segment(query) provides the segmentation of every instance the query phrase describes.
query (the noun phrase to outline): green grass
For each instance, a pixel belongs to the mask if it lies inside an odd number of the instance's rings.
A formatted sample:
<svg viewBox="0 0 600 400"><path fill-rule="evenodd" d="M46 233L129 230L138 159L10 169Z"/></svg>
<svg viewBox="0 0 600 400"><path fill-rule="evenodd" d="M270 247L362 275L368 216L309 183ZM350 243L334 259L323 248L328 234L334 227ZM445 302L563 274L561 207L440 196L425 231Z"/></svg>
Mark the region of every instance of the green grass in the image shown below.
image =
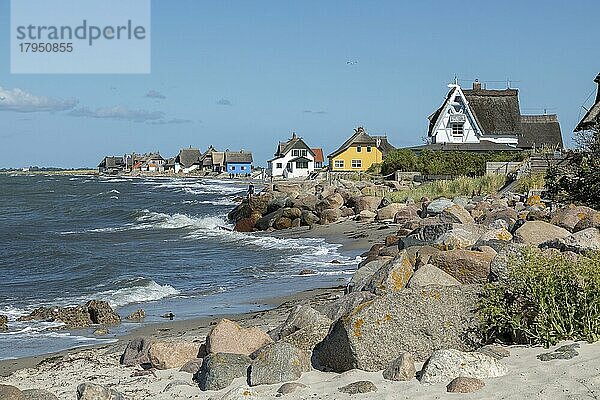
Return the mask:
<svg viewBox="0 0 600 400"><path fill-rule="evenodd" d="M542 189L545 187L545 173L537 174L531 174L523 177L518 180L516 185L515 190L520 193L526 193L531 190Z"/></svg>
<svg viewBox="0 0 600 400"><path fill-rule="evenodd" d="M501 175L485 175L485 176L474 178L461 177L453 180L442 180L424 184L408 189L389 193L387 197L393 202L404 202L410 198L417 201L424 197L431 199L442 197L451 198L458 196L470 196L474 193L483 195L496 193L505 184L505 177Z"/></svg>
<svg viewBox="0 0 600 400"><path fill-rule="evenodd" d="M591 253L576 260L560 254L549 256L534 248L525 248L519 256L509 260L508 280L498 283L486 284L479 311L482 321L482 329L489 341L498 340L524 344L541 344L547 347L564 340L583 340L594 342L600 339L600 253Z"/></svg>

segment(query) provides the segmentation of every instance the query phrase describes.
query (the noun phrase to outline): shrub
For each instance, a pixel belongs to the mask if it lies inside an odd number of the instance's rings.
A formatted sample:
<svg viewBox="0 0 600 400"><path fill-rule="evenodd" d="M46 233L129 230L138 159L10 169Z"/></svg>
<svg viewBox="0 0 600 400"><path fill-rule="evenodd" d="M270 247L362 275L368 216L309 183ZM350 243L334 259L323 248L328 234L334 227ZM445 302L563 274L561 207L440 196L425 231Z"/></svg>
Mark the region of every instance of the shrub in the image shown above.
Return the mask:
<svg viewBox="0 0 600 400"><path fill-rule="evenodd" d="M482 319L483 330L489 340L498 339L521 344L541 344L547 347L563 340L585 340L591 343L600 339L600 253L592 253L574 260L562 254L549 256L534 248L527 248L522 251L519 257L509 260L508 280L498 283L490 283L485 286L479 312Z"/></svg>
<svg viewBox="0 0 600 400"><path fill-rule="evenodd" d="M518 179L517 184L514 190L519 193L526 193L531 190L542 189L545 187L545 175L542 173L538 173L534 174L530 174L522 177Z"/></svg>
<svg viewBox="0 0 600 400"><path fill-rule="evenodd" d="M437 151L426 150L416 153L408 149L402 149L391 152L387 155L382 164L382 174L388 175L396 171L411 172L419 172L426 175L478 176L484 175L486 171L486 162L490 162L494 161L499 162L522 161L527 157L528 153L523 151L497 152L485 152L479 153L460 151Z"/></svg>
<svg viewBox="0 0 600 400"><path fill-rule="evenodd" d="M427 197L433 199L440 197L452 198L458 196L470 196L474 193L483 195L496 193L505 183L505 177L501 175L486 175L481 177L475 178L462 177L451 180L441 180L423 184L413 188L392 192L387 196L390 201L395 202L402 203L410 198L418 202L423 197Z"/></svg>

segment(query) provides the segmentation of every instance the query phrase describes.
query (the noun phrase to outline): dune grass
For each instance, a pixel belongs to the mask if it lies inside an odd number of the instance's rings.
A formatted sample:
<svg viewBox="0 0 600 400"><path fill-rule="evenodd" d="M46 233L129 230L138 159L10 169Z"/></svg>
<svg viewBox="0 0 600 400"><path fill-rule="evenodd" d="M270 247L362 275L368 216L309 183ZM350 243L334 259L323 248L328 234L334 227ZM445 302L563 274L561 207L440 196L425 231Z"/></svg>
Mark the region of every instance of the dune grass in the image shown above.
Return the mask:
<svg viewBox="0 0 600 400"><path fill-rule="evenodd" d="M532 190L537 190L545 188L545 173L538 173L536 174L531 174L518 179L517 184L515 188L516 192L521 193L526 193Z"/></svg>
<svg viewBox="0 0 600 400"><path fill-rule="evenodd" d="M496 193L505 183L505 176L493 174L475 178L462 177L452 180L443 180L426 183L416 187L389 193L387 197L393 202L404 202L410 198L417 201L424 197L431 199L442 197L451 198L458 196L470 196L474 193L484 195Z"/></svg>

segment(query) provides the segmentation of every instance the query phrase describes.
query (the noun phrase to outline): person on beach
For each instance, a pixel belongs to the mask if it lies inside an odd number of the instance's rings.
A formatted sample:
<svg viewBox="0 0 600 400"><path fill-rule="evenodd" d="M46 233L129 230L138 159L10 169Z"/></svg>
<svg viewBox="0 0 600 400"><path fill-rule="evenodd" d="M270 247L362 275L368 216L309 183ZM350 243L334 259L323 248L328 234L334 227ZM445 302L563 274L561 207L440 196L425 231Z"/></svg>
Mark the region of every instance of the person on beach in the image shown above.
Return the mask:
<svg viewBox="0 0 600 400"><path fill-rule="evenodd" d="M248 188L247 195L248 200L250 200L254 194L255 190L253 183L250 183Z"/></svg>

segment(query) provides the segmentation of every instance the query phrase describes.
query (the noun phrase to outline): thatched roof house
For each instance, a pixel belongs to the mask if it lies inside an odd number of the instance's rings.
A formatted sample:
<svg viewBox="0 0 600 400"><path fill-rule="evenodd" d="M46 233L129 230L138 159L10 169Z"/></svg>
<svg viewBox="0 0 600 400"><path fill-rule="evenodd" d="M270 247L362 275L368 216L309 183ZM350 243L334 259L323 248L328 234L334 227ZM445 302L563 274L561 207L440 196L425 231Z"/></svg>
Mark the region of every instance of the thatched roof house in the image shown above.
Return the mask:
<svg viewBox="0 0 600 400"><path fill-rule="evenodd" d="M598 85L597 93L594 105L590 108L576 127L574 131L576 132L588 130L592 129L596 127L600 127L600 72L593 81Z"/></svg>

